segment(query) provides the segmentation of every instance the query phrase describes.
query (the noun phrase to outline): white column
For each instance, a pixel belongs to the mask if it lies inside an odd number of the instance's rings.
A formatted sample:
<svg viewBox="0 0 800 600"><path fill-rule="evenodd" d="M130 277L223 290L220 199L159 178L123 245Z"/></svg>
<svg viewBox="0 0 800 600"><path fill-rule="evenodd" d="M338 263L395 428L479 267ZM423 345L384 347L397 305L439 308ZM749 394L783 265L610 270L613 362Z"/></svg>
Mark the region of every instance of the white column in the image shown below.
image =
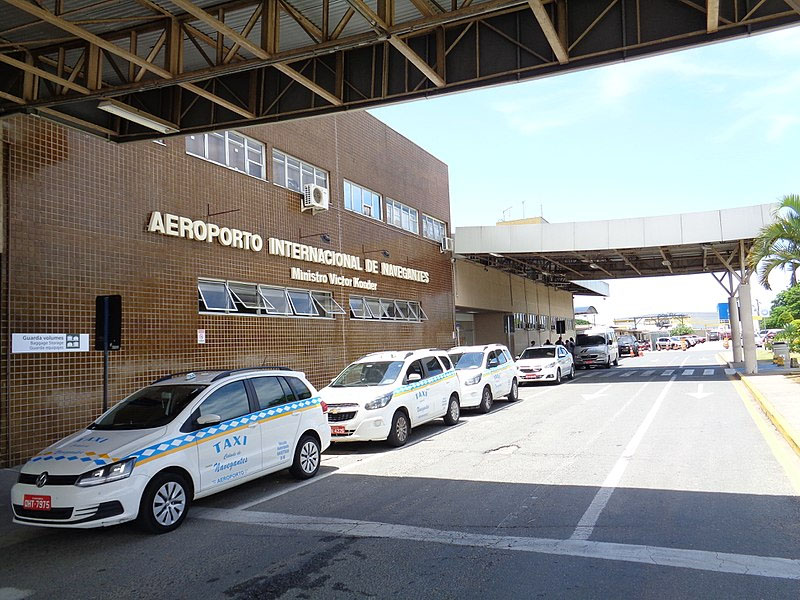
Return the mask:
<svg viewBox="0 0 800 600"><path fill-rule="evenodd" d="M745 374L754 374L758 372L758 368L756 356L755 335L752 316L752 304L749 283L742 283L739 287L738 293L741 309L741 330L744 354Z"/></svg>
<svg viewBox="0 0 800 600"><path fill-rule="evenodd" d="M736 300L736 296L731 296L728 301L729 307L729 316L731 331L731 344L733 352L733 361L740 364L743 360L741 339L740 330L739 312Z"/></svg>

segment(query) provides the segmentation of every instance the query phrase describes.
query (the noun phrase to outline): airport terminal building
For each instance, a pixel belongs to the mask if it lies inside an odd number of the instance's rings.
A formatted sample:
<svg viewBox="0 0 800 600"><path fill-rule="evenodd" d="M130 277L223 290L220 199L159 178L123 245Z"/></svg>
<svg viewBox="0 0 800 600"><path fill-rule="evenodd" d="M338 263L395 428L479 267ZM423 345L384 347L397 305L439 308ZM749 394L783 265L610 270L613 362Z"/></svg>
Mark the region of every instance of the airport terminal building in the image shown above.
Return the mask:
<svg viewBox="0 0 800 600"><path fill-rule="evenodd" d="M2 121L5 228L2 260L2 432L0 464L18 464L40 449L92 421L102 408L103 353L94 349L96 296L120 294L122 305L122 346L110 355L109 396L110 404L168 372L281 364L305 372L314 385L322 387L351 360L366 353L389 348L450 347L454 342L453 253L442 251L442 240L451 235L447 166L364 111L334 116L147 142L118 145L29 116Z"/></svg>

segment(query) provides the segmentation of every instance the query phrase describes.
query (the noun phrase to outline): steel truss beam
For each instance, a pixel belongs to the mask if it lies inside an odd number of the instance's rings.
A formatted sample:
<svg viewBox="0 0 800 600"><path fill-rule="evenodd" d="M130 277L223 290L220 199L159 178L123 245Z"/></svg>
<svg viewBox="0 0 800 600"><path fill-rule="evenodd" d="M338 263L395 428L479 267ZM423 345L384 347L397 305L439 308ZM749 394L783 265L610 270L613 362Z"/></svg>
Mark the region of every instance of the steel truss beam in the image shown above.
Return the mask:
<svg viewBox="0 0 800 600"><path fill-rule="evenodd" d="M489 0L476 4L469 0L379 0L374 6L362 0L347 0L347 7L325 0L311 12L303 0L222 0L218 5L200 7L189 0L170 0L174 11L148 0L100 0L87 6L70 8L70 0L60 1L58 15L30 0L0 0L13 15L15 25L0 31L0 116L32 111L119 142L162 137L157 133L97 109L100 100L111 97L174 124L179 134L303 117L531 78L623 60L800 23L800 0L746 3L742 0L609 0L569 3L564 0ZM43 24L55 26L68 35L39 40L30 34ZM119 3L121 18L107 17L108 4ZM107 18L92 20L91 9L103 6ZM142 17L131 16L137 6Z"/></svg>

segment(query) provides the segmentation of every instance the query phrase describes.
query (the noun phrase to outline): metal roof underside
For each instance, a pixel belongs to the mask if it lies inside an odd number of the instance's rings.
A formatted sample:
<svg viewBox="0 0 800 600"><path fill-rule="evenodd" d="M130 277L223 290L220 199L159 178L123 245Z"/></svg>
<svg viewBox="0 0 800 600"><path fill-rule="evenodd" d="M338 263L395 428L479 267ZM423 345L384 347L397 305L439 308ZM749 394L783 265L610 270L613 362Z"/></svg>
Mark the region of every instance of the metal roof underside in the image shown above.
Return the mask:
<svg viewBox="0 0 800 600"><path fill-rule="evenodd" d="M587 280L628 278L726 272L730 269L741 270L742 262L762 227L771 222L776 205L765 204L739 208L653 217L569 223L553 223L457 228L455 234L455 251L468 260L552 285L564 287Z"/></svg>
<svg viewBox="0 0 800 600"><path fill-rule="evenodd" d="M21 112L34 113L118 142L164 137L158 130L97 109L102 100L112 98L161 122L172 135L297 118L545 76L786 27L800 22L800 0L722 0L706 3L687 0L463 0L45 0L0 0L0 117Z"/></svg>

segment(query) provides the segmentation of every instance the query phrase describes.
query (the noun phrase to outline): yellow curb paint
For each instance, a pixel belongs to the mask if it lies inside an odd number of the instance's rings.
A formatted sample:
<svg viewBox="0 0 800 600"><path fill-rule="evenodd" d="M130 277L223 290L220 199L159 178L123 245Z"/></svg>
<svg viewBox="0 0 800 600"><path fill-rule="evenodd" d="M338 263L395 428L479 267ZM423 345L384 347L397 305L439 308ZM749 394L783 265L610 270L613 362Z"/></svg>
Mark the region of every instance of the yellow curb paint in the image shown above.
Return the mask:
<svg viewBox="0 0 800 600"><path fill-rule="evenodd" d="M789 423L788 424L782 416L773 406L756 388L749 380L747 376L740 375L740 379L760 405L764 412L770 420L786 439L795 452L800 456L800 436Z"/></svg>
<svg viewBox="0 0 800 600"><path fill-rule="evenodd" d="M800 496L800 466L796 455L798 449L785 433L781 431L782 437L788 441L794 453L787 449L785 445L779 443L779 438L775 435L775 431L768 426L763 414L757 410L754 400L758 401L756 394L763 399L762 395L756 392L742 380L731 377L731 382L741 398L746 409L761 433L768 446L786 474L796 494ZM761 409L767 410L761 405Z"/></svg>

